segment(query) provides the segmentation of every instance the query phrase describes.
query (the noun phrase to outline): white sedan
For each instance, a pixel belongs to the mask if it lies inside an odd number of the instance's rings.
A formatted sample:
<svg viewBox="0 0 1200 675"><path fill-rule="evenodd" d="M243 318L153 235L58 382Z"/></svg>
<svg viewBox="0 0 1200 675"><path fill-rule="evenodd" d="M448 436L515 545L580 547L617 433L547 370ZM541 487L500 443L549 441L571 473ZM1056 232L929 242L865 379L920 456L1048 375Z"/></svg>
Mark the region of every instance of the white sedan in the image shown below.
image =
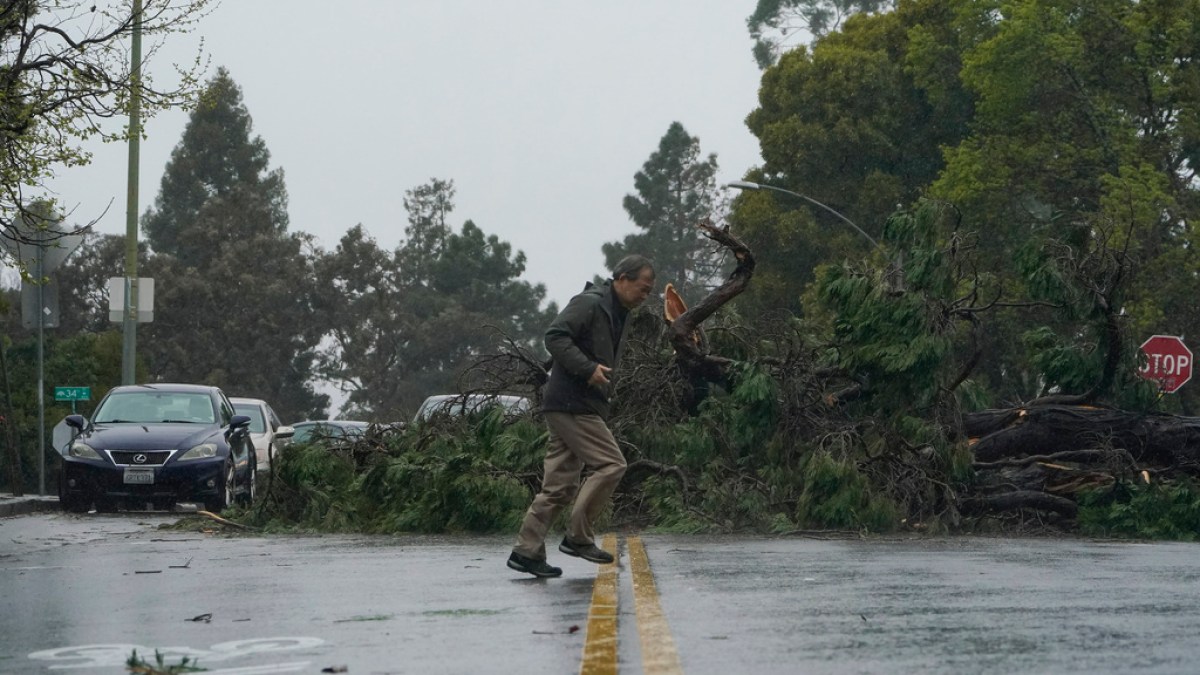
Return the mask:
<svg viewBox="0 0 1200 675"><path fill-rule="evenodd" d="M250 416L250 435L256 452L258 471L268 471L285 439L290 439L294 433L293 427L281 424L277 415L266 401L259 399L234 397L229 400L233 404L236 414Z"/></svg>

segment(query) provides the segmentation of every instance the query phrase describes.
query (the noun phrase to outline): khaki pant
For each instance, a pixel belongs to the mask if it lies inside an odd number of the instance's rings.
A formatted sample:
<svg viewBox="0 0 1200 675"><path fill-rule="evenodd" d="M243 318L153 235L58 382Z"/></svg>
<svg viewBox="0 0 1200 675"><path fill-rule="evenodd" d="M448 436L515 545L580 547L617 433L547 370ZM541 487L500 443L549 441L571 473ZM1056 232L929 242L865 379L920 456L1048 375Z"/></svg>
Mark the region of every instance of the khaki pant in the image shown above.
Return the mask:
<svg viewBox="0 0 1200 675"><path fill-rule="evenodd" d="M550 525L562 509L574 500L567 536L573 544L594 544L594 522L606 505L626 469L626 462L610 430L598 415L586 415L547 411L544 415L550 432L549 446L545 460L543 486L526 513L514 550L523 556L542 560L546 559L545 540ZM585 465L593 471L580 488L580 476Z"/></svg>

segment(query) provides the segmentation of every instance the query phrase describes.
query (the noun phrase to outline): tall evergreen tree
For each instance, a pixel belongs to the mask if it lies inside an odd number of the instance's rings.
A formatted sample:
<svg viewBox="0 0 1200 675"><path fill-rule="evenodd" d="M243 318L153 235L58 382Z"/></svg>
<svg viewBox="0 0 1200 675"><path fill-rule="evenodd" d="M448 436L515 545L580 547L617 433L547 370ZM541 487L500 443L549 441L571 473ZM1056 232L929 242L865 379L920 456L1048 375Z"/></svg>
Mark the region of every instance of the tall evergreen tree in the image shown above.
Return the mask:
<svg viewBox="0 0 1200 675"><path fill-rule="evenodd" d="M446 220L453 210L456 191L453 181L431 178L429 182L407 191L403 203L408 215L409 224L405 230L405 243L401 250L401 272L409 282L419 283L427 279L431 265L443 251L452 229Z"/></svg>
<svg viewBox="0 0 1200 675"><path fill-rule="evenodd" d="M282 169L268 170L269 152L262 137L251 137L252 119L242 100L242 93L225 68L221 68L203 92L180 141L171 154L154 207L144 214L141 225L154 252L169 254L185 265L200 267L206 265L220 249L220 244L231 239L260 235L284 235L288 227L287 198ZM214 217L214 213L223 204L228 211L253 210L253 217L237 218Z"/></svg>
<svg viewBox="0 0 1200 675"><path fill-rule="evenodd" d="M155 204L143 217L144 229L155 254L142 274L157 277L155 320L144 329L144 346L154 379L203 383L221 386L230 394L268 399L285 420L323 416L329 397L316 394L311 379L315 350L324 328L312 315L312 261L305 253L310 238L287 232L287 197L282 169L268 170L269 153L261 137L252 137L252 122L240 90L225 69L220 69L207 87L167 165Z"/></svg>
<svg viewBox="0 0 1200 675"><path fill-rule="evenodd" d="M453 209L453 181L434 180L407 192L405 204L409 211L408 238L392 253L382 250L357 226L345 235L336 250L321 258L316 269L320 313L331 317L331 346L321 355L321 374L349 392L348 406L356 414L396 420L407 418L427 395L457 391L462 370L480 355L495 353L502 347L500 331L536 351L541 333L558 309L552 304L544 311L545 287L520 280L525 264L525 255L468 221L455 233L446 222Z"/></svg>
<svg viewBox="0 0 1200 675"><path fill-rule="evenodd" d="M715 153L702 158L699 139L689 135L681 123L674 121L660 141L659 146L633 178L637 195L625 195L623 205L630 218L642 231L625 237L624 241L605 243L603 250L609 270L626 254L642 254L654 259L659 280L673 284L683 294L703 286L715 276L715 265L709 245L696 224L712 218L717 201L715 180L717 161Z"/></svg>

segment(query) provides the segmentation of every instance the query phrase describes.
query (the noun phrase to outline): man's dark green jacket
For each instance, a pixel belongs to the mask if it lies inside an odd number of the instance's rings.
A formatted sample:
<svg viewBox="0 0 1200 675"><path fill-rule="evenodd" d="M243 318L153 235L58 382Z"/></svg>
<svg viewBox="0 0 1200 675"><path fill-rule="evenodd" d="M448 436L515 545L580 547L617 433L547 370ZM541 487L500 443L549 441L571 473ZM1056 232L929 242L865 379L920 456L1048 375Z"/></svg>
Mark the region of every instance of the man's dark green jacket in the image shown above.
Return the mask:
<svg viewBox="0 0 1200 675"><path fill-rule="evenodd" d="M612 384L602 388L587 383L598 363L614 369L608 376L612 382L619 356L620 334L625 322L614 315L617 309L610 280L600 285L588 283L583 292L573 297L552 323L545 334L545 344L554 361L543 398L543 410L547 412L567 412L579 414L596 414L607 420L610 410L609 398Z"/></svg>

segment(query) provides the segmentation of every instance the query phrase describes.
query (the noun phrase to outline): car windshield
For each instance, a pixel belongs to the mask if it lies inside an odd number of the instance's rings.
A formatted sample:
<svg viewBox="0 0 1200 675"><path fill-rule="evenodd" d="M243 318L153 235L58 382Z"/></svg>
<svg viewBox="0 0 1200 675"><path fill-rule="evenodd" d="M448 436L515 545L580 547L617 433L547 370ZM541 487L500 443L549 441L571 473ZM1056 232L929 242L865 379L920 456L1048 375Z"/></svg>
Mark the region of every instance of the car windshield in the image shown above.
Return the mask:
<svg viewBox="0 0 1200 675"><path fill-rule="evenodd" d="M246 403L233 403L236 414L250 416L250 429L251 433L260 434L266 432L266 426L262 411L259 405Z"/></svg>
<svg viewBox="0 0 1200 675"><path fill-rule="evenodd" d="M106 397L96 412L93 419L94 423L188 423L211 424L215 423L215 412L211 399L207 393L143 391L113 393Z"/></svg>
<svg viewBox="0 0 1200 675"><path fill-rule="evenodd" d="M294 433L291 441L295 444L301 444L309 442L317 425L306 425L296 424L294 427Z"/></svg>

